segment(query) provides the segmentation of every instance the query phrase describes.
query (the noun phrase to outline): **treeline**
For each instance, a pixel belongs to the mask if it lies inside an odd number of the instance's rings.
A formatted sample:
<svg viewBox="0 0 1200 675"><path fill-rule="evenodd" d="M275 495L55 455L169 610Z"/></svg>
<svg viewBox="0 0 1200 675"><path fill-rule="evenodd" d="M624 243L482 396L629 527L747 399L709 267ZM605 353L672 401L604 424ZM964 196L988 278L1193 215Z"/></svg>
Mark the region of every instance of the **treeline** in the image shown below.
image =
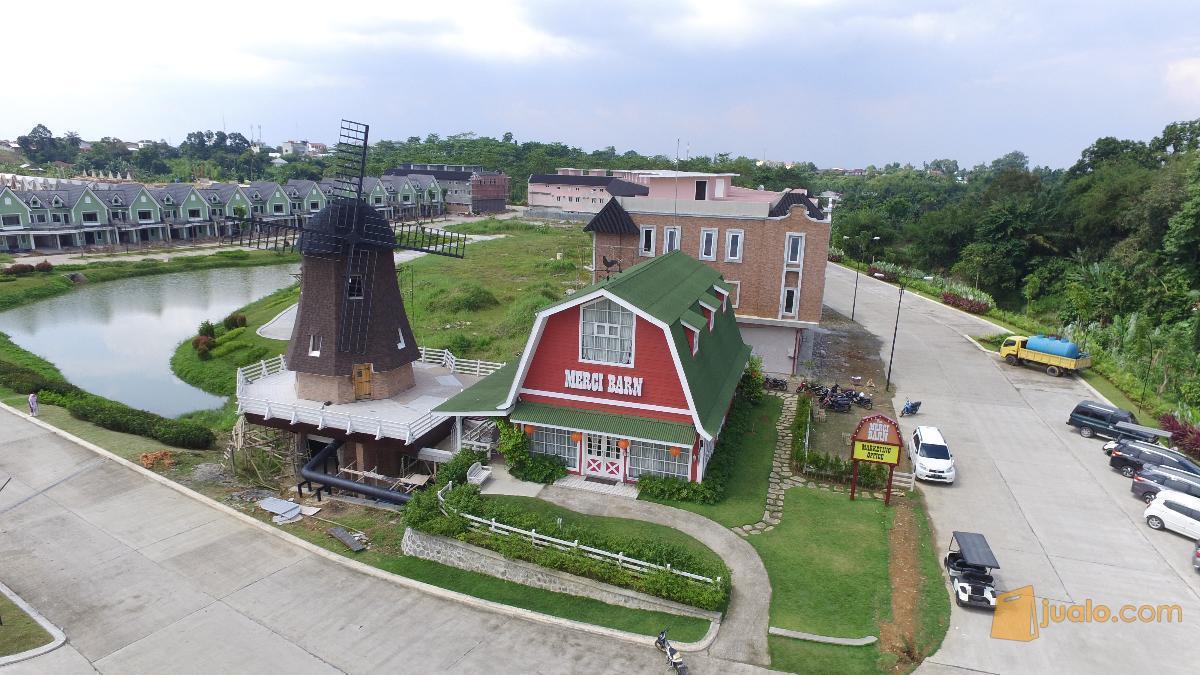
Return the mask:
<svg viewBox="0 0 1200 675"><path fill-rule="evenodd" d="M1016 151L985 165L952 174L911 170L836 181L844 197L833 218L834 240L851 258L880 259L902 266L950 276L989 292L1005 309L1022 312L1040 324L1071 334L1101 354L1124 390L1159 395L1172 405L1200 408L1200 210L1200 122L1172 123L1150 142L1103 137L1083 150L1075 165L1063 171L1029 166L1026 156Z"/></svg>

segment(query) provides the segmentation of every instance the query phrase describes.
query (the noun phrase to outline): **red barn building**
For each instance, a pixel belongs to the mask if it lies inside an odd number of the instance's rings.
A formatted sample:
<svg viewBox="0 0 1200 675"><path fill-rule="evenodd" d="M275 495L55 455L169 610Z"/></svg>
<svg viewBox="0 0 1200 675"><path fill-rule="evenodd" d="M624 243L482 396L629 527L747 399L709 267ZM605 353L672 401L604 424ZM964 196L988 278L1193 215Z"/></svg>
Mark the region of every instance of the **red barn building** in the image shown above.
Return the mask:
<svg viewBox="0 0 1200 675"><path fill-rule="evenodd" d="M437 407L434 413L455 416L460 430L464 418L507 418L531 435L531 452L555 456L574 474L622 482L635 482L643 475L671 476L692 481L701 481L751 350L741 339L727 286L718 272L678 251L632 267L586 288L539 312L520 362L510 364Z"/></svg>

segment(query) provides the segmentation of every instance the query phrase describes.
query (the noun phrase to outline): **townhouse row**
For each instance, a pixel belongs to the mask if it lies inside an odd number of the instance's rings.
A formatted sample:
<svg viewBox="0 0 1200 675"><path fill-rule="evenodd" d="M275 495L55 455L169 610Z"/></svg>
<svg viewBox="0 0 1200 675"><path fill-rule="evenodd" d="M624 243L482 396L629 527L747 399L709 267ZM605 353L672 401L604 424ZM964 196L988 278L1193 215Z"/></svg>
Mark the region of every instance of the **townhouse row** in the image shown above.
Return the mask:
<svg viewBox="0 0 1200 675"><path fill-rule="evenodd" d="M324 208L335 192L333 181L290 180L286 183L254 182L244 185L215 183L204 187L178 183L157 186L134 183L63 184L59 189L27 190L0 187L0 251L55 250L201 239L229 235L227 216L256 217L268 220L306 218ZM364 199L391 221L439 215L445 212L446 191L435 176L421 174L368 177L364 182Z"/></svg>

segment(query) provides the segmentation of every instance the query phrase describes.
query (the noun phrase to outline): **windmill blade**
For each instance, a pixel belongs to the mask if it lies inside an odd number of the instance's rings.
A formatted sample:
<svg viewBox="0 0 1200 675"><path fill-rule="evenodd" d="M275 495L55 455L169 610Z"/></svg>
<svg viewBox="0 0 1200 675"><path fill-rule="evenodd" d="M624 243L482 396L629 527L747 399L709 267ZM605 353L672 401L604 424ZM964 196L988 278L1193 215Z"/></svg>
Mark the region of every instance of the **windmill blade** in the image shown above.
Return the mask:
<svg viewBox="0 0 1200 675"><path fill-rule="evenodd" d="M264 250L273 250L279 252L290 252L294 251L304 231L301 226L277 221L265 221L254 217L248 218L233 216L225 216L226 222L236 226L236 232L231 228L228 239L231 244Z"/></svg>
<svg viewBox="0 0 1200 675"><path fill-rule="evenodd" d="M425 227L420 225L402 225L396 229L396 241L394 248L404 250L418 251L455 258L464 258L467 236L462 233L439 229Z"/></svg>
<svg viewBox="0 0 1200 675"><path fill-rule="evenodd" d="M342 119L339 138L332 163L335 173L333 180L339 196L345 199L361 200L362 196L368 146L369 125Z"/></svg>
<svg viewBox="0 0 1200 675"><path fill-rule="evenodd" d="M371 315L372 295L376 262L382 251L372 247L358 246L352 243L346 255L341 317L337 346L339 352L361 354L365 352Z"/></svg>

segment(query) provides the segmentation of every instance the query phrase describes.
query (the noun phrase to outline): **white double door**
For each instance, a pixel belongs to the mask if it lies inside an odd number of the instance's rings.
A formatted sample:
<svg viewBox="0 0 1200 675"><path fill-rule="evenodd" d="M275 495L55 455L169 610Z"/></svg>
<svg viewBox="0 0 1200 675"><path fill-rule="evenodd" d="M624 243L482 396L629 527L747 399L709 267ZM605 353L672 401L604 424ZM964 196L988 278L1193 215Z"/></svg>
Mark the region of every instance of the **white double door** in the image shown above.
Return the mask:
<svg viewBox="0 0 1200 675"><path fill-rule="evenodd" d="M607 436L591 434L585 434L583 442L584 450L583 471L585 475L601 477L621 481L624 475L624 463L621 450L617 445L616 439Z"/></svg>

